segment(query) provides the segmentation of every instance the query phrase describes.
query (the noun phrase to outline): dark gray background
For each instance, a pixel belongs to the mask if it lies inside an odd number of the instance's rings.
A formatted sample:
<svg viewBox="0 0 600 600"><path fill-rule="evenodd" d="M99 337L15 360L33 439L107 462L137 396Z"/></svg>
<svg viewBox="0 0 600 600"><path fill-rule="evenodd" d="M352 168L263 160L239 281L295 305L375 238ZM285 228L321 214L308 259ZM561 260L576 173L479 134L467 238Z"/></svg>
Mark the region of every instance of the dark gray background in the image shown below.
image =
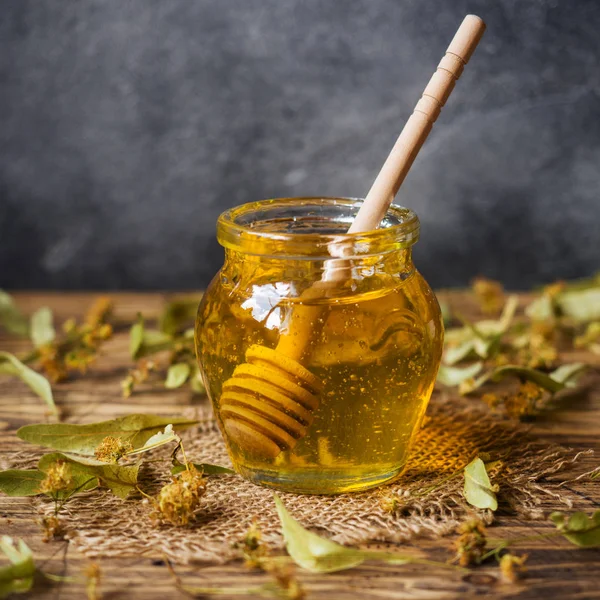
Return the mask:
<svg viewBox="0 0 600 600"><path fill-rule="evenodd" d="M599 268L600 218L600 2L560 0L134 0L2 0L0 12L0 288L196 288L205 285L220 265L222 255L214 236L215 219L225 208L255 199L292 195L364 195L465 13L474 12L485 19L489 29L402 188L398 202L415 209L422 219L422 238L416 250L417 265L435 286L462 285L479 273L503 280L509 287L522 288L555 279L588 275Z"/></svg>

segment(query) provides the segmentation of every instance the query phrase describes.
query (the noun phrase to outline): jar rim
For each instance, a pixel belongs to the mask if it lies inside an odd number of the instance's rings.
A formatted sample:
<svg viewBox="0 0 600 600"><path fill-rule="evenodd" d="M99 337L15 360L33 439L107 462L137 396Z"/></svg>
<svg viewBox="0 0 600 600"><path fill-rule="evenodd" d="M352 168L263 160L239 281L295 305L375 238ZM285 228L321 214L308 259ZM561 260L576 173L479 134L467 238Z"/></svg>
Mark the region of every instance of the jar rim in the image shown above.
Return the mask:
<svg viewBox="0 0 600 600"><path fill-rule="evenodd" d="M342 250L344 257L378 255L408 248L418 240L420 226L418 216L410 209L392 204L378 229L360 233L346 233L349 226L365 200L358 198L330 197L293 197L262 200L243 204L225 211L219 217L217 223L217 237L220 244L227 249L254 255L293 258L326 259L337 256Z"/></svg>

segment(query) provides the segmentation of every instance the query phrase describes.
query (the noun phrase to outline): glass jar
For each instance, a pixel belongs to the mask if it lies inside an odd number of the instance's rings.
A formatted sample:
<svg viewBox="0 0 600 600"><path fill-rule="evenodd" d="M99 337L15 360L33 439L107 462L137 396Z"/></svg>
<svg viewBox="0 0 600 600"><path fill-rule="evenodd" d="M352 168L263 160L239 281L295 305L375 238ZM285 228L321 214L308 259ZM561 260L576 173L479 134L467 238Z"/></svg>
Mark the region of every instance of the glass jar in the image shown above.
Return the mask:
<svg viewBox="0 0 600 600"><path fill-rule="evenodd" d="M412 247L419 235L419 220L412 210L391 206L379 230L355 234L345 234L363 201L343 198L291 198L252 202L224 212L217 221L218 240L225 249L225 264L210 284L200 304L195 329L197 354L206 387L236 471L249 480L285 491L324 494L363 490L393 479L401 473L432 392L442 353L443 327L439 305L431 289L412 264Z"/></svg>

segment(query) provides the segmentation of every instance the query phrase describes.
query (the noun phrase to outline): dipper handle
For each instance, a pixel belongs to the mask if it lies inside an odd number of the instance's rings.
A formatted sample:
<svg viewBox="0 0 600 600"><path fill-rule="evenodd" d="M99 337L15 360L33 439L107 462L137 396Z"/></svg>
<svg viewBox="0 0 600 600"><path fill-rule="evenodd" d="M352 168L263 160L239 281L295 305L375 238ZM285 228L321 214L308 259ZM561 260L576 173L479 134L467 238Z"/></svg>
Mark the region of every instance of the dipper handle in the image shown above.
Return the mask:
<svg viewBox="0 0 600 600"><path fill-rule="evenodd" d="M414 161L452 91L466 64L473 53L485 30L485 23L476 15L467 15L456 33L439 65L426 87L411 116L406 123L396 142L367 195L363 204L349 229L349 233L365 232L378 228Z"/></svg>

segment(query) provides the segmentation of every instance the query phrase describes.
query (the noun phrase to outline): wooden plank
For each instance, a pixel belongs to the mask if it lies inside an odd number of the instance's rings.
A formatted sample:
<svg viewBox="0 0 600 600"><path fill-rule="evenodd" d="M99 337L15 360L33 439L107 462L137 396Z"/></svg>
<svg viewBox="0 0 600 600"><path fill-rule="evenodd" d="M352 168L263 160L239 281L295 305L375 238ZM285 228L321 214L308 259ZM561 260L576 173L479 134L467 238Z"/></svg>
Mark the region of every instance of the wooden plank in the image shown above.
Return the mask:
<svg viewBox="0 0 600 600"><path fill-rule="evenodd" d="M583 551L574 549L560 539L530 541L517 550L530 553L528 578L518 585L501 582L497 568L487 566L465 575L443 569L370 563L347 572L325 575L297 572L310 598L363 599L415 599L462 598L486 595L491 598L600 598L597 574L600 568L600 550ZM158 392L143 388L126 401L120 397L120 381L127 369L127 332L124 328L109 343L89 375L55 387L55 396L68 422L91 422L136 412L172 414L191 404L186 391ZM0 502L0 529L2 534L23 538L31 547L41 568L48 572L76 579L58 584L38 576L32 597L66 600L85 597L85 579L82 574L90 561L77 553L65 542L43 543L31 502L27 499L1 497ZM600 431L600 377L596 371L585 378L586 393L564 394L555 408L536 419L533 429L549 439L578 449L599 448L598 435ZM105 559L98 561L102 572L101 588L106 598L157 599L186 597L176 587L161 559L136 558L132 559ZM13 434L22 424L45 421L45 407L24 385L7 378L0 378L0 456L22 449L24 444ZM198 565L176 568L182 579L189 586L222 586L245 589L271 581L268 575L247 571L238 561L227 565ZM58 322L72 316L81 316L97 294L50 294L44 292L15 294L18 305L29 314L44 304L53 309ZM139 311L154 318L159 315L167 297L163 294L109 294L116 299L116 315L120 320L131 321ZM494 537L503 538L521 537L550 530L549 524L524 522L513 516L502 514L493 530ZM433 560L446 561L451 555L448 539L419 541L409 545L420 550ZM440 294L469 318L477 314L471 295L459 292L447 292ZM598 482L584 481L575 490L587 506L600 506ZM29 344L0 334L0 349L16 352L26 351ZM583 360L599 366L598 358L582 352L571 352L567 360ZM578 468L582 472L599 464L597 458L586 456ZM234 597L251 598L255 596L247 594Z"/></svg>

